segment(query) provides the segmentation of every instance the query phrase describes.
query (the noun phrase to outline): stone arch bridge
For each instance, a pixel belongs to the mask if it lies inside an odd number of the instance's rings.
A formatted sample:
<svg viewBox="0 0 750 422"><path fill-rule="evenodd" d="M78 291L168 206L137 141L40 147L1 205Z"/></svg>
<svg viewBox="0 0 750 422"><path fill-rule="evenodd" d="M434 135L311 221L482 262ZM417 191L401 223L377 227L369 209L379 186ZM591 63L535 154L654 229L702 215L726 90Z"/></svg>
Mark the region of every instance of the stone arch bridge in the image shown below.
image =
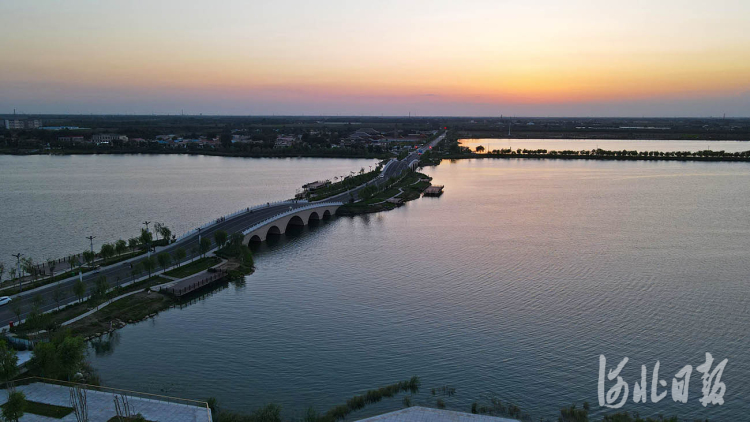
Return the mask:
<svg viewBox="0 0 750 422"><path fill-rule="evenodd" d="M316 203L297 208L290 209L268 218L243 231L243 243L258 242L265 241L269 235L279 235L285 233L288 226L302 226L307 225L311 222L327 219L334 215L339 207L343 205L343 202L324 202L322 203Z"/></svg>

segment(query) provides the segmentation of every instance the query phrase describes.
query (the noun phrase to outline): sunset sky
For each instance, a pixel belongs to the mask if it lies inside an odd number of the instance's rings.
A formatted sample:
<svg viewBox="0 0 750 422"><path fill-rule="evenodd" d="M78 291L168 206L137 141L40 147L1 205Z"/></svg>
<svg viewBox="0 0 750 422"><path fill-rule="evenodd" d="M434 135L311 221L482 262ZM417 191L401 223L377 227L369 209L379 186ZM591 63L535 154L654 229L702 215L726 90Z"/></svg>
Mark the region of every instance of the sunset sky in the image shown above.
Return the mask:
<svg viewBox="0 0 750 422"><path fill-rule="evenodd" d="M291 0L257 1L122 0L98 1L0 0L0 112L51 113L166 113L262 115L279 114L455 115L596 116L750 116L750 0L567 1L441 0L313 1Z"/></svg>

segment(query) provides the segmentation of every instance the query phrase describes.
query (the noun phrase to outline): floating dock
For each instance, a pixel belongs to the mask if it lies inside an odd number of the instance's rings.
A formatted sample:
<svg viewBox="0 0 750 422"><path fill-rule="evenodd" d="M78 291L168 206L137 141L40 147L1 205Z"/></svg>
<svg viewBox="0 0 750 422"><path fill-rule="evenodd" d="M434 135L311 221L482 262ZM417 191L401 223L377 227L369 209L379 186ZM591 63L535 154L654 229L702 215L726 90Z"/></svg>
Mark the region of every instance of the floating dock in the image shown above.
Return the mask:
<svg viewBox="0 0 750 422"><path fill-rule="evenodd" d="M424 194L426 196L430 196L437 197L443 194L444 185L434 185L425 189Z"/></svg>

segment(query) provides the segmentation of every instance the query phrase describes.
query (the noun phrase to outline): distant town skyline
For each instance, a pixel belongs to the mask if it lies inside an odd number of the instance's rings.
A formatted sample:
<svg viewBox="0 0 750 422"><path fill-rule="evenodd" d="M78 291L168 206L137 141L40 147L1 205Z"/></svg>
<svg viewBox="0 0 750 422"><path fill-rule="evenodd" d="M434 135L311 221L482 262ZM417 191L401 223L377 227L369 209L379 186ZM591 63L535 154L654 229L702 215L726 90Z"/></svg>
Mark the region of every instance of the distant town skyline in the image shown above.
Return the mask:
<svg viewBox="0 0 750 422"><path fill-rule="evenodd" d="M750 117L750 17L750 2L737 0L708 3L691 0L588 2L542 0L532 3L483 0L451 1L322 1L281 0L273 2L219 1L113 1L101 3L81 0L28 2L11 0L0 3L0 113L17 113L172 114L275 115L395 115L489 116L510 115L534 117L584 116Z"/></svg>

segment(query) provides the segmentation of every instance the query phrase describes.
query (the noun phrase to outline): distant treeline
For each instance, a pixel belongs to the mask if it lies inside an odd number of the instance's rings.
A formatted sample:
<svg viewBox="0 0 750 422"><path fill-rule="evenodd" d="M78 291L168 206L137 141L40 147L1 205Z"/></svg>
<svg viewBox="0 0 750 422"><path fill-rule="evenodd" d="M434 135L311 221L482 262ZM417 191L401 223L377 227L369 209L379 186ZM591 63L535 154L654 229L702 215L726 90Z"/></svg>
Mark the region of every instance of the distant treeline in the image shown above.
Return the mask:
<svg viewBox="0 0 750 422"><path fill-rule="evenodd" d="M690 160L701 161L750 161L750 151L737 152L715 151L711 150L693 151L647 151L625 150L605 150L601 149L585 150L564 150L560 151L541 149L532 150L524 149L502 149L489 151L484 154L484 149L480 145L477 152L463 152L450 154L444 158L454 159L467 158L547 158L570 159L593 159L616 160L659 160L686 161Z"/></svg>

